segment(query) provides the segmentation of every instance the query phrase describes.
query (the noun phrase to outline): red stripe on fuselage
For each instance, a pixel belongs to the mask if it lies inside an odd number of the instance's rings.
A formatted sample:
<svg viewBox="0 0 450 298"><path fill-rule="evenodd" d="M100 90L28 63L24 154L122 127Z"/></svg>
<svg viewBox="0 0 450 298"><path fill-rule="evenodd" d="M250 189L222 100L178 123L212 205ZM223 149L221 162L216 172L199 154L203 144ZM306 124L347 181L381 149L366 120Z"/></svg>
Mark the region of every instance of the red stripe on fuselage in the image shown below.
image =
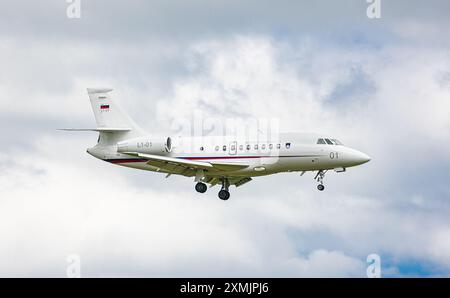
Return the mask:
<svg viewBox="0 0 450 298"><path fill-rule="evenodd" d="M115 164L124 163L131 163L142 162L146 162L149 160L143 159L107 159L104 161L110 162Z"/></svg>
<svg viewBox="0 0 450 298"><path fill-rule="evenodd" d="M248 159L255 158L274 157L280 157L278 156L220 156L218 157L177 157L180 158L190 160L209 160L226 159Z"/></svg>
<svg viewBox="0 0 450 298"><path fill-rule="evenodd" d="M313 154L309 155L297 155L271 156L272 155L266 156L229 156L209 157L176 157L179 158L190 160L206 160L225 159L245 159L264 158L277 158L296 157L314 157L323 156L321 155L316 155Z"/></svg>
<svg viewBox="0 0 450 298"><path fill-rule="evenodd" d="M191 160L210 160L215 159L213 160L222 159L234 159L239 158L243 159L244 158L257 158L266 157L264 156L248 156L244 157L232 156L223 156L219 157L173 157L176 158ZM104 161L107 161L115 164L122 163L146 162L149 160L145 159L107 159Z"/></svg>
<svg viewBox="0 0 450 298"><path fill-rule="evenodd" d="M322 156L320 155L295 155L291 156L227 156L205 157L175 157L173 158L177 158L189 160L215 160L236 159L245 159L266 158L274 158L295 157L313 157ZM149 162L148 161L150 160L145 159L141 159L135 158L137 159L108 159L104 160L116 164L123 163Z"/></svg>

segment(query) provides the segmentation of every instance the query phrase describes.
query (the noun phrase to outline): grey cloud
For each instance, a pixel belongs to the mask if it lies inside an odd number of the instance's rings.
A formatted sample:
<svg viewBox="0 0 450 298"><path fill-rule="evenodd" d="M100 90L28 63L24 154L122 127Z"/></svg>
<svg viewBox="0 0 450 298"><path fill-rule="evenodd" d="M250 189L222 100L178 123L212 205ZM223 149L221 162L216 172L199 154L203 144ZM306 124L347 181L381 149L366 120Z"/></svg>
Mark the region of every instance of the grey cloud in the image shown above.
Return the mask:
<svg viewBox="0 0 450 298"><path fill-rule="evenodd" d="M65 13L68 4L64 1L16 1L2 4L0 23L2 28L9 28L1 33L6 37L11 31L16 35L32 39L41 38L57 45L60 40L103 41L137 42L148 39L157 38L173 40L188 40L194 38L208 38L230 34L243 33L253 34L264 33L287 35L318 33L326 34L332 38L333 34L350 37L346 32L369 34L374 39L379 31L390 26L399 20L415 19L433 23L445 19L450 8L447 1L382 1L382 20L370 21L366 16L367 2L358 0L334 1L321 0L312 2L308 1L216 1L212 2L196 1L148 1L134 0L125 2L107 0L82 1L82 18L78 20L68 20Z"/></svg>

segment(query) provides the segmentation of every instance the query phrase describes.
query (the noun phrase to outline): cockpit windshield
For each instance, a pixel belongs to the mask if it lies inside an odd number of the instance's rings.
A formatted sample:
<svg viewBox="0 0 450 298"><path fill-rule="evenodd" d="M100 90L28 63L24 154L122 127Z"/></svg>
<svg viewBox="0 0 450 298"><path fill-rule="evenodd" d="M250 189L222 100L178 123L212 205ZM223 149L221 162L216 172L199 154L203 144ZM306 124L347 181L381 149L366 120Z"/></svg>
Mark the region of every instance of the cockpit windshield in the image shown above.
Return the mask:
<svg viewBox="0 0 450 298"><path fill-rule="evenodd" d="M340 141L336 139L321 138L317 140L317 144L321 144L336 145L343 145Z"/></svg>

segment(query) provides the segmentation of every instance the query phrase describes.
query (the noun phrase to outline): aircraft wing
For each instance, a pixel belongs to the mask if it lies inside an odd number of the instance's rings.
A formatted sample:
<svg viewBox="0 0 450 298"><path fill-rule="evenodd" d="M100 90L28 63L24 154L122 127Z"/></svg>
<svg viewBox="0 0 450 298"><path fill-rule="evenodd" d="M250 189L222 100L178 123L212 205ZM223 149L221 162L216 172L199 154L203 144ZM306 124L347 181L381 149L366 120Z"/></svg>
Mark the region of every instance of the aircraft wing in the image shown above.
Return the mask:
<svg viewBox="0 0 450 298"><path fill-rule="evenodd" d="M228 177L229 181L230 181L230 185L234 185L237 187L238 187L248 182L252 181L252 178L248 177L234 176L236 177L230 176L232 177ZM221 183L220 179L217 177L208 177L206 181L204 181L212 185L213 186Z"/></svg>
<svg viewBox="0 0 450 298"><path fill-rule="evenodd" d="M245 164L228 163L209 161L196 161L179 158L131 152L125 153L131 155L148 160L147 164L155 167L167 173L174 174L178 174L186 176L195 176L198 169L205 170L205 182L213 186L221 183L220 179L217 175L218 172L229 171L233 171L249 167ZM234 185L238 187L252 180L250 177L234 176L227 176L230 182L230 185Z"/></svg>
<svg viewBox="0 0 450 298"><path fill-rule="evenodd" d="M222 171L230 171L242 169L249 166L245 164L229 163L222 163L206 161L197 161L180 158L169 157L165 156L146 154L140 153L128 152L125 154L133 155L148 160L147 164L160 168L168 172L180 172L174 170L182 168L188 171L194 171L195 176L195 170L201 169L213 172Z"/></svg>
<svg viewBox="0 0 450 298"><path fill-rule="evenodd" d="M237 163L223 163L212 161L208 162L214 167L214 169L225 171L231 171L243 169L248 167L248 165L247 164Z"/></svg>

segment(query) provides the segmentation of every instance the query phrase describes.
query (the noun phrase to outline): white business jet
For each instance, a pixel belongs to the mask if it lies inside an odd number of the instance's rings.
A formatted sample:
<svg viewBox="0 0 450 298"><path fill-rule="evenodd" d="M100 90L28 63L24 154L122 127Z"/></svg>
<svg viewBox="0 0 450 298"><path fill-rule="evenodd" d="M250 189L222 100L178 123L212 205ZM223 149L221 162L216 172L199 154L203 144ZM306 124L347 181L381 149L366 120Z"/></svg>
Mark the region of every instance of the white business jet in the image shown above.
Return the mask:
<svg viewBox="0 0 450 298"><path fill-rule="evenodd" d="M324 177L327 171L345 172L346 168L364 164L370 160L369 156L361 152L343 145L339 140L323 135L295 133L281 133L272 138L248 140L234 136L206 137L182 137L172 138L168 136L152 135L145 132L130 118L110 96L111 89L98 89L88 88L88 93L98 128L90 129L63 129L73 131L94 131L99 132L98 142L94 147L87 149L88 153L97 158L111 163L138 169L164 173L168 176L173 174L194 177L196 191L200 193L206 192L207 188L217 184L222 185L218 195L221 200L228 200L230 196L229 188L232 184L238 187L252 180L252 177L267 175L283 172L301 172L301 176L307 171L317 171L314 179L318 182L317 190L324 191Z"/></svg>

